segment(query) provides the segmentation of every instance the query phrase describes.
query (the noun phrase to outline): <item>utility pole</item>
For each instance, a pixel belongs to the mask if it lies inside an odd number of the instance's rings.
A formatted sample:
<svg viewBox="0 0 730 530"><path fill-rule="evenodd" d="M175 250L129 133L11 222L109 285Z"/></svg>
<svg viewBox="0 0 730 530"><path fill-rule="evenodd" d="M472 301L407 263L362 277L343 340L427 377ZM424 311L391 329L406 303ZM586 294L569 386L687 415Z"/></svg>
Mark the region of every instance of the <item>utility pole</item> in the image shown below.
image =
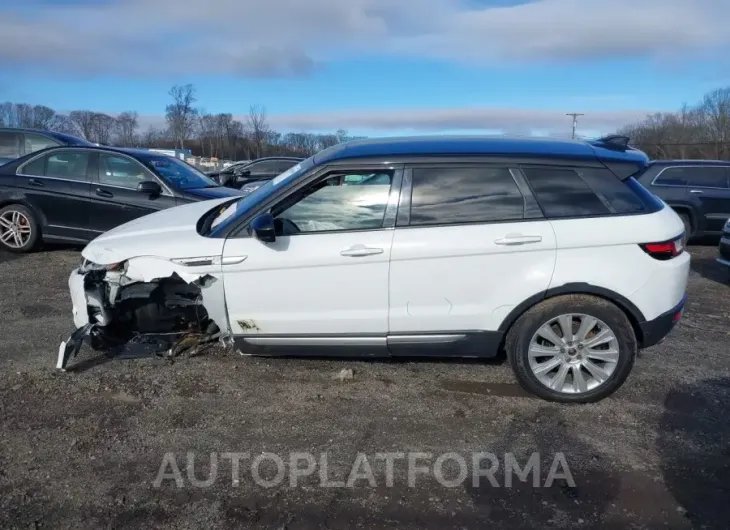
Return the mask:
<svg viewBox="0 0 730 530"><path fill-rule="evenodd" d="M572 116L573 119L572 124L572 137L574 140L576 135L577 121L577 117L585 115L582 113L566 113L566 116Z"/></svg>

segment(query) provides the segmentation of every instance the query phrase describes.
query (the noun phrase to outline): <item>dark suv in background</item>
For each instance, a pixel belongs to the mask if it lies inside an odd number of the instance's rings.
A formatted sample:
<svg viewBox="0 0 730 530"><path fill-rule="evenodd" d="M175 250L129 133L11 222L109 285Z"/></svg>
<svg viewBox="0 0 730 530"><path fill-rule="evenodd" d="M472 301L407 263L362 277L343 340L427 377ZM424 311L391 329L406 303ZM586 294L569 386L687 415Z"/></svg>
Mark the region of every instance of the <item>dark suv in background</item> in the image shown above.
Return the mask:
<svg viewBox="0 0 730 530"><path fill-rule="evenodd" d="M651 162L649 167L636 179L650 191L674 209L681 217L685 225L687 239L698 236L722 234L724 225L730 216L730 161L680 160L657 160Z"/></svg>
<svg viewBox="0 0 730 530"><path fill-rule="evenodd" d="M51 147L62 146L93 146L94 144L84 139L71 135L55 132L31 129L9 128L0 128L0 165L37 151Z"/></svg>

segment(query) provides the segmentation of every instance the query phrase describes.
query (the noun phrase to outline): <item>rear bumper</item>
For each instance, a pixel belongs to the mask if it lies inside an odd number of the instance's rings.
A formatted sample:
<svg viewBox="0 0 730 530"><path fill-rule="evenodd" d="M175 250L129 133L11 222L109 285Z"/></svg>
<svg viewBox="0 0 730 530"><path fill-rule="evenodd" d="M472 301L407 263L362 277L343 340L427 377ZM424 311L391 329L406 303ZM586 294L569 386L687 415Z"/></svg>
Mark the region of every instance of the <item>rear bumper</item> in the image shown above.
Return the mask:
<svg viewBox="0 0 730 530"><path fill-rule="evenodd" d="M641 348L646 348L660 343L680 321L682 313L686 300L686 294L676 307L652 320L639 323L642 334Z"/></svg>

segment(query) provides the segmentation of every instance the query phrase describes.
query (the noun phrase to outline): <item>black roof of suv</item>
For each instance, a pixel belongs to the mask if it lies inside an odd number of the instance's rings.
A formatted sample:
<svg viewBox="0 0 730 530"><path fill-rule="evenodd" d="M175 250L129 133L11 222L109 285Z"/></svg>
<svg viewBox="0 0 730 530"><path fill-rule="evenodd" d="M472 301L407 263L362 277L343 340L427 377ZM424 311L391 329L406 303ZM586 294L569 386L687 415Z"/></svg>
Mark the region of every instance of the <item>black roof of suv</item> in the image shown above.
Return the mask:
<svg viewBox="0 0 730 530"><path fill-rule="evenodd" d="M730 161L712 160L655 160L650 162L646 169L636 177L641 184L679 213L684 222L688 238L693 236L716 235L722 233L723 227L730 214Z"/></svg>

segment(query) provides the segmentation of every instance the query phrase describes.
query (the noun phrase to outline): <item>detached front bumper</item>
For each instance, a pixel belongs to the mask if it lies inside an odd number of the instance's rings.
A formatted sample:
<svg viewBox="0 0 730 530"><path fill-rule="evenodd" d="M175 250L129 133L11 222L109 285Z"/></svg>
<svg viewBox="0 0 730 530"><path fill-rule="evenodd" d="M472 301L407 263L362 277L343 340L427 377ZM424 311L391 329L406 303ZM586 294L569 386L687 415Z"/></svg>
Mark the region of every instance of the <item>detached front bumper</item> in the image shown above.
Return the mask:
<svg viewBox="0 0 730 530"><path fill-rule="evenodd" d="M77 268L72 271L68 281L72 305L72 311L74 323L77 329L89 324L89 320L85 290L84 279L85 275Z"/></svg>
<svg viewBox="0 0 730 530"><path fill-rule="evenodd" d="M679 322L681 318L686 300L686 294L682 299L679 304L669 311L652 320L639 323L642 335L641 348L647 348L656 345L663 341L664 339Z"/></svg>

